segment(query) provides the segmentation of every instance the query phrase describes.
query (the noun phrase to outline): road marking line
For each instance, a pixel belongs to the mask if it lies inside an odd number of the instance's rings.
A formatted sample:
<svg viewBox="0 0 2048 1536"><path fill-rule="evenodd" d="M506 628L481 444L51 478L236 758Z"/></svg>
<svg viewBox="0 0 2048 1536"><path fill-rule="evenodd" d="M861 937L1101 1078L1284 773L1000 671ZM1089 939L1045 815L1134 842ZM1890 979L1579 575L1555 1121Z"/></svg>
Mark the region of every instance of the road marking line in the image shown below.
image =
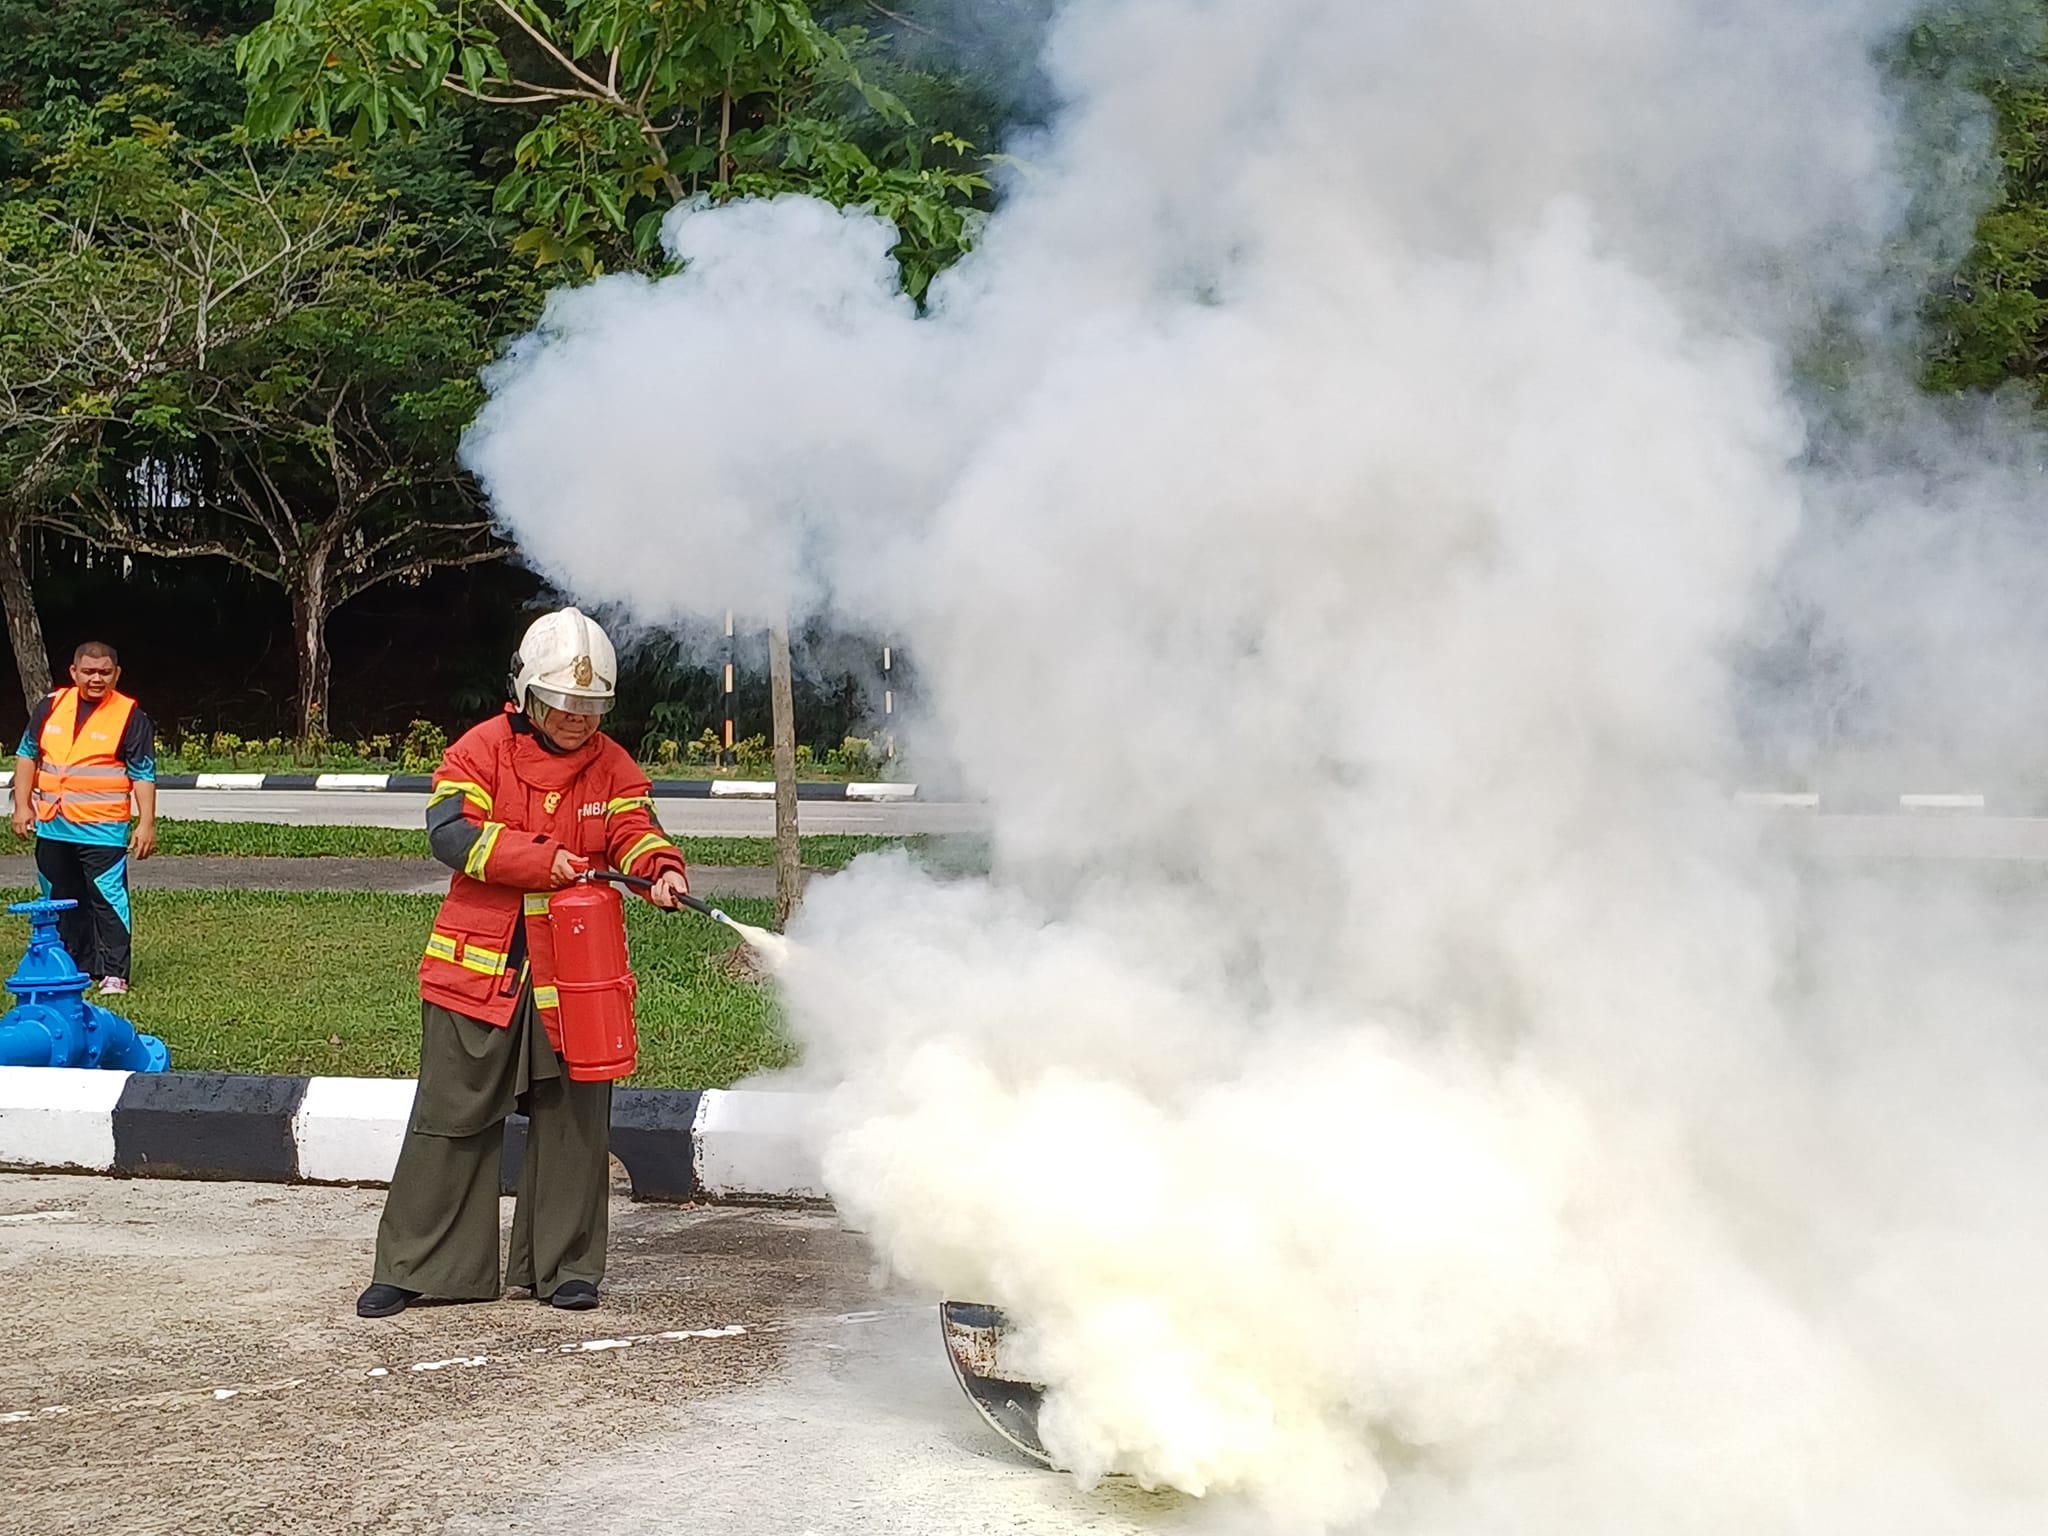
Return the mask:
<svg viewBox="0 0 2048 1536"><path fill-rule="evenodd" d="M484 1354L418 1362L405 1366L379 1366L364 1370L352 1367L322 1378L338 1384L412 1374L430 1374L457 1367L471 1369L504 1364L533 1355L567 1355L607 1352L641 1344L734 1338L754 1334L800 1333L855 1325L924 1312L923 1308L860 1311L751 1326L736 1324L704 1329L678 1330L619 1338L603 1338L534 1347L526 1356ZM58 1404L0 1413L0 1425L66 1417L101 1416L142 1409L204 1406L252 1396L280 1393L313 1384L314 1378L298 1378L237 1386L172 1389L132 1398L73 1406Z"/></svg>
<svg viewBox="0 0 2048 1536"><path fill-rule="evenodd" d="M83 1218L83 1212L76 1210L54 1210L52 1211L30 1212L0 1216L0 1224L19 1225L43 1222L58 1222L79 1220Z"/></svg>
<svg viewBox="0 0 2048 1536"><path fill-rule="evenodd" d="M306 1385L306 1378L291 1379L225 1388L211 1387L169 1390L105 1403L81 1405L49 1405L38 1409L0 1413L0 1424L61 1417L92 1417L142 1409L183 1407L222 1402L237 1398L278 1393Z"/></svg>

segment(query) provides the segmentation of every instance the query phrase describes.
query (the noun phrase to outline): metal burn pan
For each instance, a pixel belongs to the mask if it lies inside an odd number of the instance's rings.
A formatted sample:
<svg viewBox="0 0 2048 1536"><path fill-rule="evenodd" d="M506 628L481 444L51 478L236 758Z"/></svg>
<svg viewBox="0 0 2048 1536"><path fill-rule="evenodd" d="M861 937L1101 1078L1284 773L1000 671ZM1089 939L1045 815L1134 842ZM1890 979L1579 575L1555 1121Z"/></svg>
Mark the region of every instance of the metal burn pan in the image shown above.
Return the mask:
<svg viewBox="0 0 2048 1536"><path fill-rule="evenodd" d="M1055 1465L1039 1437L1038 1422L1044 1394L1043 1386L1021 1379L1005 1364L1005 1336L1010 1323L1001 1310L987 1304L946 1301L940 1307L941 1332L956 1378L980 1416L1007 1444L1036 1463L1049 1468Z"/></svg>

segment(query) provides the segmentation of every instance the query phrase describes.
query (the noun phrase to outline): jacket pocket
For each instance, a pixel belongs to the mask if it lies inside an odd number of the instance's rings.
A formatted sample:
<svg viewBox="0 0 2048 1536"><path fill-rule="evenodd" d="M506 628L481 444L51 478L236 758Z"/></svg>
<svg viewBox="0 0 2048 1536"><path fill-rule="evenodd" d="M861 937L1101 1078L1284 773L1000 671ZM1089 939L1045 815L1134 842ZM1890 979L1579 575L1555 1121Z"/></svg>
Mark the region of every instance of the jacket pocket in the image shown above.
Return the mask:
<svg viewBox="0 0 2048 1536"><path fill-rule="evenodd" d="M419 967L419 978L423 986L432 986L445 1002L461 1011L488 1009L516 988L518 960L513 939L522 916L516 907L507 912L471 915L460 923L451 922L445 910L430 933Z"/></svg>

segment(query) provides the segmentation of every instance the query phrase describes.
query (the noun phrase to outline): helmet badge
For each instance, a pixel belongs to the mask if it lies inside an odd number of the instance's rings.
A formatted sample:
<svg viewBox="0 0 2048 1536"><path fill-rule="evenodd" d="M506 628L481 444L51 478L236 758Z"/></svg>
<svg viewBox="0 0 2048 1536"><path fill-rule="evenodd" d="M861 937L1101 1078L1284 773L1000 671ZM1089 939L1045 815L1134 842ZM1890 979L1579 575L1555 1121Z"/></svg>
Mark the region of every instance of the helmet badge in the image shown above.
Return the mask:
<svg viewBox="0 0 2048 1536"><path fill-rule="evenodd" d="M573 674L576 687L587 688L593 683L594 671L591 657L584 655L576 658L573 664Z"/></svg>

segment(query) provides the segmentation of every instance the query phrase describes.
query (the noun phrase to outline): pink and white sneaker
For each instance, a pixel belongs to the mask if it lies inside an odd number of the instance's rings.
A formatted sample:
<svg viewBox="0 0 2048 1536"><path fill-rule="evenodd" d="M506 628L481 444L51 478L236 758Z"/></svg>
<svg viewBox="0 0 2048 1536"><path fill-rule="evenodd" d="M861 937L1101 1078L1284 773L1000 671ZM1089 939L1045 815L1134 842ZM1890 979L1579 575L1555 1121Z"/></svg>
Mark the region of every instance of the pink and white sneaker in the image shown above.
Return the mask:
<svg viewBox="0 0 2048 1536"><path fill-rule="evenodd" d="M104 995L121 995L129 993L129 982L124 978L111 976L102 979L98 985L98 990Z"/></svg>

